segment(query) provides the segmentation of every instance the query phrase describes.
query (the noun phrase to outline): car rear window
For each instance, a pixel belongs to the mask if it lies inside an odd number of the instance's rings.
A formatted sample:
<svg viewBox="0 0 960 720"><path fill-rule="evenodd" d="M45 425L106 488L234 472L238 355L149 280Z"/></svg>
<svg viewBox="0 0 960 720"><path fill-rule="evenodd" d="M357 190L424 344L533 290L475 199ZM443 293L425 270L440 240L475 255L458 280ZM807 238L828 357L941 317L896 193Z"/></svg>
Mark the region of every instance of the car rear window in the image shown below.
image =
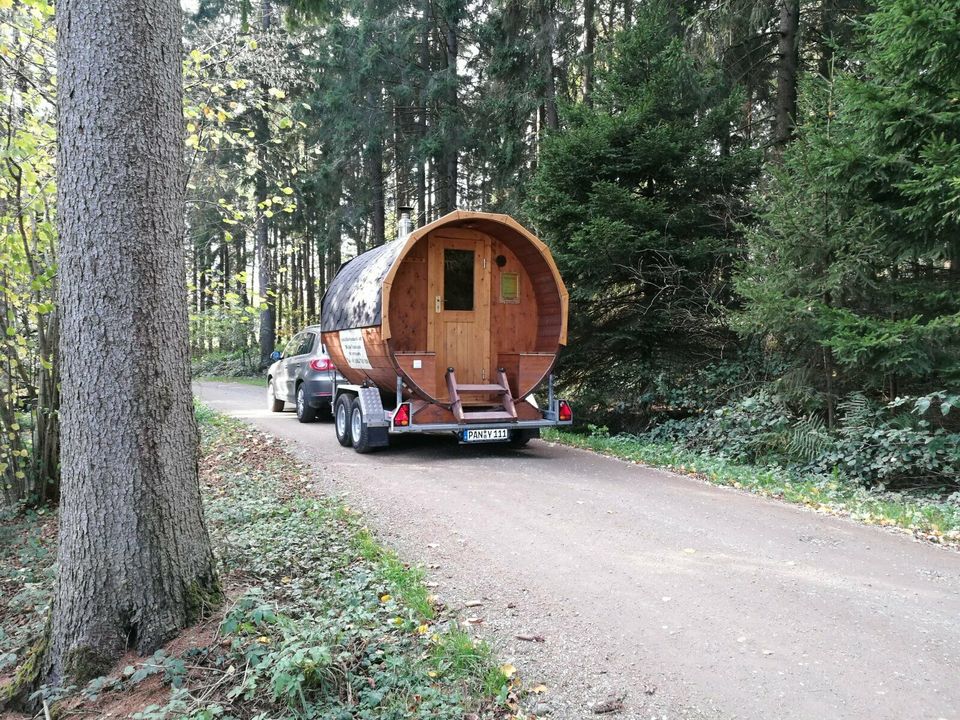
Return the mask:
<svg viewBox="0 0 960 720"><path fill-rule="evenodd" d="M312 350L316 335L312 333L303 333L303 339L297 352L298 355L309 354Z"/></svg>

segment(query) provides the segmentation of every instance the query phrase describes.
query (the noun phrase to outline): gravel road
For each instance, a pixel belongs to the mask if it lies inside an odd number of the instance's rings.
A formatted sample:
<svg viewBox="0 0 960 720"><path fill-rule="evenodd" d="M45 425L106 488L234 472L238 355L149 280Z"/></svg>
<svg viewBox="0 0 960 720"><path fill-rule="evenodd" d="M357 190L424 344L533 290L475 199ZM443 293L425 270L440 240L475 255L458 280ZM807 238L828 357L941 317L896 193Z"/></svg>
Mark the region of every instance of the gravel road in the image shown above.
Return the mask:
<svg viewBox="0 0 960 720"><path fill-rule="evenodd" d="M553 718L600 718L594 711L611 697L622 697L624 708L615 718L960 719L960 554L906 537L684 477L538 441L520 452L500 446L460 447L451 437L403 438L386 451L362 456L338 446L330 423L299 424L292 412L269 414L262 389L237 384L197 383L194 390L205 403L289 442L290 450L317 470L310 488L343 496L348 504L366 512L378 534L407 560L425 565L438 596L476 626L531 687L542 682L549 689L530 704ZM542 637L544 642L519 640L517 635Z"/></svg>

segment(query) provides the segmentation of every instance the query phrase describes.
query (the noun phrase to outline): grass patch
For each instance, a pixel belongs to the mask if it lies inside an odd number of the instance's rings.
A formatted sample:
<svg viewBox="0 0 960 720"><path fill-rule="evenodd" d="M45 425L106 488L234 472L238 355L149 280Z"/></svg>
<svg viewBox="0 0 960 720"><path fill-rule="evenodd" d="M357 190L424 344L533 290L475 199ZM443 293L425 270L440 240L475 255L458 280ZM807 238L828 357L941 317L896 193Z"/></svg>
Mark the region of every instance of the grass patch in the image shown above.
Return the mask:
<svg viewBox="0 0 960 720"><path fill-rule="evenodd" d="M641 437L627 435L609 436L604 433L580 434L560 431L551 428L543 431L542 435L545 440L582 448L637 463L693 476L714 484L729 486L807 506L828 513L849 516L863 523L898 527L937 543L960 544L960 503L953 500L908 493L873 492L856 485L838 474L831 476L804 475L777 465L757 466L735 463L723 457L698 453L671 444L648 442Z"/></svg>
<svg viewBox="0 0 960 720"><path fill-rule="evenodd" d="M424 619L433 620L435 616L432 596L424 583L425 574L422 568L410 566L404 563L391 551L380 546L366 528L361 527L356 530L355 543L361 556L368 561L377 564L392 593Z"/></svg>
<svg viewBox="0 0 960 720"><path fill-rule="evenodd" d="M200 376L194 377L194 381L205 382L234 383L261 387L265 389L267 385L266 380L266 375L262 376Z"/></svg>

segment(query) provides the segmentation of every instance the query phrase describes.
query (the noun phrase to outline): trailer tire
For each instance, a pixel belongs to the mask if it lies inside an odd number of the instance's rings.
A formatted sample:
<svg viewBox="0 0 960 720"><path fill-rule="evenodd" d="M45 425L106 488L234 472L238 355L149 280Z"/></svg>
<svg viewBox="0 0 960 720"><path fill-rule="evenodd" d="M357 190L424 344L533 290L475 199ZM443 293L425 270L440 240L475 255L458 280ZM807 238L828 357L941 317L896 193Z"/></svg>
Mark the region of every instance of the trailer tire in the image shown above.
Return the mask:
<svg viewBox="0 0 960 720"><path fill-rule="evenodd" d="M539 430L513 430L509 442L509 447L516 449L521 449L527 446L530 440L536 437L539 437Z"/></svg>
<svg viewBox="0 0 960 720"><path fill-rule="evenodd" d="M363 417L363 412L359 398L352 400L350 420L352 443L355 451L362 454L370 452L373 449L370 443L369 433L369 429Z"/></svg>
<svg viewBox="0 0 960 720"><path fill-rule="evenodd" d="M352 399L348 394L343 394L338 397L335 404L334 417L334 423L337 440L341 446L346 447L351 446L353 442L351 432L350 422L352 405Z"/></svg>

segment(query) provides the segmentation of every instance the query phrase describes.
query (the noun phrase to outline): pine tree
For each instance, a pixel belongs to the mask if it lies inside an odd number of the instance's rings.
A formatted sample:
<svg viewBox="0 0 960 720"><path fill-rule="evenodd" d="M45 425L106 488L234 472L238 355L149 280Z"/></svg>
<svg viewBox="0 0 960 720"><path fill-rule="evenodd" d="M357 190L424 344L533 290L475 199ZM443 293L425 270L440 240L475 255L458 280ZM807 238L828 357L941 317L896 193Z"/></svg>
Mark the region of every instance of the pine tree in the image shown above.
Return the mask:
<svg viewBox="0 0 960 720"><path fill-rule="evenodd" d="M198 438L189 381L186 292L182 244L184 188L181 41L181 15L178 1L108 0L95 4L68 0L56 4L59 100L58 222L61 242L60 299L62 314L62 485L57 583L44 679L61 687L68 678L80 684L106 672L125 651L151 652L199 617L206 601L218 595L214 561L203 515L197 471Z"/></svg>
<svg viewBox="0 0 960 720"><path fill-rule="evenodd" d="M733 135L739 99L724 83L717 67L696 65L670 23L665 3L643 5L634 27L619 36L597 77L592 108L581 105L571 108L566 119L567 131L547 137L531 192L530 211L542 236L549 242L571 291L571 331L577 339L563 359L567 380L639 397L659 372L675 372L718 355L731 336L724 327L725 307L731 302L728 270L739 241L732 223L741 211L742 199L758 168L758 156Z"/></svg>

